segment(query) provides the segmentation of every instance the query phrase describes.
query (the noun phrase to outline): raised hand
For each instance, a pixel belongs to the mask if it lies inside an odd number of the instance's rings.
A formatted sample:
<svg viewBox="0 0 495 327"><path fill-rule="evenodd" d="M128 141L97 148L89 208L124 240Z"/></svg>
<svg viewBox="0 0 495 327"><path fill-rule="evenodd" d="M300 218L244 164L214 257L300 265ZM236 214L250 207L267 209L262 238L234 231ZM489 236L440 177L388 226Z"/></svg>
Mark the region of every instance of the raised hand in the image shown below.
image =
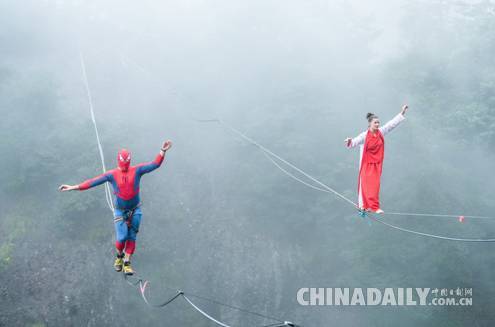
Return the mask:
<svg viewBox="0 0 495 327"><path fill-rule="evenodd" d="M166 151L170 149L172 146L172 141L168 140L164 142L162 147L162 151Z"/></svg>

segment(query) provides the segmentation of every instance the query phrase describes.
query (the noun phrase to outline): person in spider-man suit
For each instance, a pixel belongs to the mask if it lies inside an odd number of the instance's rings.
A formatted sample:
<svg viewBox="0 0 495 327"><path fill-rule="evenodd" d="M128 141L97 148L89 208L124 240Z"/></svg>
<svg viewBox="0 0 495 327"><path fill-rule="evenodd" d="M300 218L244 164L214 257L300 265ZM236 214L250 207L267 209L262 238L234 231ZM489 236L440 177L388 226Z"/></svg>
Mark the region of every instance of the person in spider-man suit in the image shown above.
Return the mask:
<svg viewBox="0 0 495 327"><path fill-rule="evenodd" d="M61 185L58 189L62 191L85 190L100 185L106 182L111 183L115 197L114 219L116 236L116 244L117 256L114 263L115 270L119 272L123 270L126 275L131 275L134 273L130 262L131 257L135 250L137 232L138 232L142 214L140 207L140 202L139 189L141 177L145 174L151 172L160 167L164 159L166 151L172 146L172 141L165 141L159 153L154 160L148 163L142 163L135 166L130 165L131 159L131 155L130 151L123 149L119 151L117 157L118 167L93 178L85 181L77 185Z"/></svg>

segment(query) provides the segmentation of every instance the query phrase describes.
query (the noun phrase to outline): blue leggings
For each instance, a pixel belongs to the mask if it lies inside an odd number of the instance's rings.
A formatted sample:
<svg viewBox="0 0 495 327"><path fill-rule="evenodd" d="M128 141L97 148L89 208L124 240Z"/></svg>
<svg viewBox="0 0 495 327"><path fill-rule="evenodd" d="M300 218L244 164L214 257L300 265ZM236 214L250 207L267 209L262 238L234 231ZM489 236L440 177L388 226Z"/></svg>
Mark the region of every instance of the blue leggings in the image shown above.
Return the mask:
<svg viewBox="0 0 495 327"><path fill-rule="evenodd" d="M140 224L142 215L141 209L137 208L134 212L133 216L132 216L131 226L127 226L127 220L131 218L126 218L126 212L119 209L115 209L114 214L115 227L116 237L116 241L123 243L127 240L135 241Z"/></svg>

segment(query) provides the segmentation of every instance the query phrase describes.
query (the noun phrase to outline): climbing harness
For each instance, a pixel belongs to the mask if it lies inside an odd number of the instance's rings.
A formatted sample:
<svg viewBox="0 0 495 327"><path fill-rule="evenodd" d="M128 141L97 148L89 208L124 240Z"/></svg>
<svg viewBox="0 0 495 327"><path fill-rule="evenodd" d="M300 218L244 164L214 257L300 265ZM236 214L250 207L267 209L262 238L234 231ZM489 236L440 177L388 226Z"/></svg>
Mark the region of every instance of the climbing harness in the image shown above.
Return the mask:
<svg viewBox="0 0 495 327"><path fill-rule="evenodd" d="M268 325L264 325L259 327L302 327L291 322L268 316L223 303L209 298L196 295L190 293L186 293L180 290L173 290L176 294L162 303L154 304L148 301L145 292L150 282L136 276L136 280L132 281L130 276L123 274L124 278L127 283L132 286L138 286L141 296L146 304L152 307L159 308L164 307L177 299L181 296L189 305L206 318L220 326L227 327L233 327L214 318L196 305L195 303L191 301L190 297L195 297L222 306L242 312L257 316L262 318L277 322ZM87 93L91 117L94 126L103 172L106 172L104 157L96 122L88 79L87 77L84 59L82 52L80 52L80 61L84 80ZM140 205L139 203L136 207L130 210L123 210L124 217L116 217L114 221L124 220L128 226L132 226L132 217L135 211ZM109 185L106 182L105 187L106 200L109 208L114 213L114 206Z"/></svg>
<svg viewBox="0 0 495 327"><path fill-rule="evenodd" d="M117 216L114 218L114 222L124 221L128 227L135 231L137 234L139 230L134 226L132 224L133 217L135 212L142 204L140 201L134 208L130 209L125 209L117 208L118 210L122 212L122 216Z"/></svg>

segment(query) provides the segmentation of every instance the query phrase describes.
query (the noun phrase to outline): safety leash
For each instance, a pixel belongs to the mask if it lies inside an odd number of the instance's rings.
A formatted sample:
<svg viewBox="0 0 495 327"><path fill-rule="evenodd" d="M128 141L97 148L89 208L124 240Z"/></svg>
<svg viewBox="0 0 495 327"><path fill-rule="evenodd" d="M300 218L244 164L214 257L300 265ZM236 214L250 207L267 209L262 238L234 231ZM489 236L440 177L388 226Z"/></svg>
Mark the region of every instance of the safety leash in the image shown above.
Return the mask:
<svg viewBox="0 0 495 327"><path fill-rule="evenodd" d="M106 168L104 156L102 147L97 126L94 111L92 98L88 80L87 75L85 63L83 54L80 51L80 61L84 82L86 88L89 106L91 117L93 124L96 136L97 143L102 166L103 173L106 173ZM113 213L114 210L113 200L112 197L112 193L108 184L109 183L105 183L105 195L107 204L109 208Z"/></svg>
<svg viewBox="0 0 495 327"><path fill-rule="evenodd" d="M129 277L123 273L125 281L132 286L138 286L141 296L146 304L151 307L162 308L173 302L180 297L184 298L185 301L198 312L206 318L220 326L227 327L233 327L214 318L196 305L189 297L196 297L212 303L242 312L247 313L273 321L277 323L261 326L259 327L302 327L291 322L282 320L244 309L230 305L205 297L203 297L188 293L187 296L182 290L174 290L176 294L162 303L156 304L150 302L146 296L146 290L150 284L149 281L136 277L134 281ZM80 59L82 71L87 93L91 117L94 126L103 171L105 174L106 170L104 156L96 123L90 89L87 77L84 59L82 52L80 54ZM114 206L109 185L106 182L105 189L106 199L108 206L113 213L114 211ZM132 223L132 217L135 211L141 204L141 203L130 211L130 217L125 221L128 225Z"/></svg>

